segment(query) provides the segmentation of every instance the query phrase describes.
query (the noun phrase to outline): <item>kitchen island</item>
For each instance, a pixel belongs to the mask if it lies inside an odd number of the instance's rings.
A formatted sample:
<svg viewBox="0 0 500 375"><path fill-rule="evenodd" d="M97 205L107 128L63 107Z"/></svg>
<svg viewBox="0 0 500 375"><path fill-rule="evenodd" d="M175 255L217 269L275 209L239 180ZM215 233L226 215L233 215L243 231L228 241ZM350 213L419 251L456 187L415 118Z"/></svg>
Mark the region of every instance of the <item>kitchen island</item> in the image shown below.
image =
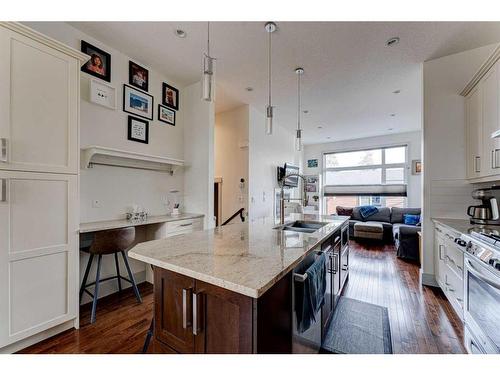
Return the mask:
<svg viewBox="0 0 500 375"><path fill-rule="evenodd" d="M153 352L188 353L262 353L277 352L290 353L294 351L293 336L293 271L308 257L324 248L333 246L333 241L341 236L341 231L348 223L348 217L301 214L292 214L285 222L302 221L320 223L321 227L312 231L282 230L274 220L265 219L249 223L237 224L139 244L129 251L129 257L151 264L154 268L155 326ZM325 316L321 321L326 322L330 316Z"/></svg>

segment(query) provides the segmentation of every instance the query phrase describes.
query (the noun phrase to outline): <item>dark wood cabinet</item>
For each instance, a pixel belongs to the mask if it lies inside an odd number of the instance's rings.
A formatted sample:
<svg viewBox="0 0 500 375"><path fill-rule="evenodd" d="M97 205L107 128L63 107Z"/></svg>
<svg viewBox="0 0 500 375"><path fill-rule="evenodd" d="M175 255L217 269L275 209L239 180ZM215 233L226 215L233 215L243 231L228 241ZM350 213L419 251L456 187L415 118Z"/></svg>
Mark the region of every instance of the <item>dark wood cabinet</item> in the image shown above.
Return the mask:
<svg viewBox="0 0 500 375"><path fill-rule="evenodd" d="M253 305L253 299L249 297L163 269L155 268L155 341L160 341L153 347L162 353L167 353L169 349L179 353L252 353Z"/></svg>
<svg viewBox="0 0 500 375"><path fill-rule="evenodd" d="M155 272L154 276L155 282L155 338L180 353L192 353L195 349L195 342L192 327L192 315L191 296L194 290L195 284L195 280L191 278L172 272L163 269L155 268Z"/></svg>

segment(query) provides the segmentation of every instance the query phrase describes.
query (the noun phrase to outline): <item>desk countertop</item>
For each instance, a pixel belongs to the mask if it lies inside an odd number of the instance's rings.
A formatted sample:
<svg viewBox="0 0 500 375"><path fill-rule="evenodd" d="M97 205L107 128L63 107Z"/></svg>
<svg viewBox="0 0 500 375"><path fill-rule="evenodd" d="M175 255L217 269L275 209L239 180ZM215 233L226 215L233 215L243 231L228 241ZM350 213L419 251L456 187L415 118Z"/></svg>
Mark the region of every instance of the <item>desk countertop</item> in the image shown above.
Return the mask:
<svg viewBox="0 0 500 375"><path fill-rule="evenodd" d="M140 221L131 221L124 219L90 222L80 224L80 233L86 233L99 231L104 230L116 229L121 228L133 226L138 226L168 222L178 221L182 220L200 218L204 216L203 214L183 213L177 216L166 215L152 216L148 217L146 220Z"/></svg>

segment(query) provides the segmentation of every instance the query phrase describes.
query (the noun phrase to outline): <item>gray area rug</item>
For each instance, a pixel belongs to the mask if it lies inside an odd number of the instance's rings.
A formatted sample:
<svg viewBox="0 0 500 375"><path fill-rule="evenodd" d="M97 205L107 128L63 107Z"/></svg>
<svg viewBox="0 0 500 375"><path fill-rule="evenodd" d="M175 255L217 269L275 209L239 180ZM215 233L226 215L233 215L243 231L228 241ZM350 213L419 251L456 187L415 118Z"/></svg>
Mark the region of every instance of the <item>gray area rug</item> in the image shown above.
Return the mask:
<svg viewBox="0 0 500 375"><path fill-rule="evenodd" d="M392 341L389 320L388 311L386 307L376 305L345 297L341 297L335 311L330 324L321 351L339 354L392 354Z"/></svg>

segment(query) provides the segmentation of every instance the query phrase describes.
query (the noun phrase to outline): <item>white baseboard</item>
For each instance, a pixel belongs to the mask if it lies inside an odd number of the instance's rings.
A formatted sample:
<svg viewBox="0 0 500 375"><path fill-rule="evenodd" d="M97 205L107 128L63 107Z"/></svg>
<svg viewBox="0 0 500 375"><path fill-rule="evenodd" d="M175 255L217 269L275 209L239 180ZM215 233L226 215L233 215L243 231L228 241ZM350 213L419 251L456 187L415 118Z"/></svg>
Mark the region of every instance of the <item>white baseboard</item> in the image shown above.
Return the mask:
<svg viewBox="0 0 500 375"><path fill-rule="evenodd" d="M425 273L421 273L421 281L422 285L430 286L435 287L439 287L438 283L436 281L434 274Z"/></svg>
<svg viewBox="0 0 500 375"><path fill-rule="evenodd" d="M4 347L0 348L0 354L7 354L14 353L35 344L48 338L56 335L62 332L70 329L75 328L76 318L69 321L29 337Z"/></svg>

